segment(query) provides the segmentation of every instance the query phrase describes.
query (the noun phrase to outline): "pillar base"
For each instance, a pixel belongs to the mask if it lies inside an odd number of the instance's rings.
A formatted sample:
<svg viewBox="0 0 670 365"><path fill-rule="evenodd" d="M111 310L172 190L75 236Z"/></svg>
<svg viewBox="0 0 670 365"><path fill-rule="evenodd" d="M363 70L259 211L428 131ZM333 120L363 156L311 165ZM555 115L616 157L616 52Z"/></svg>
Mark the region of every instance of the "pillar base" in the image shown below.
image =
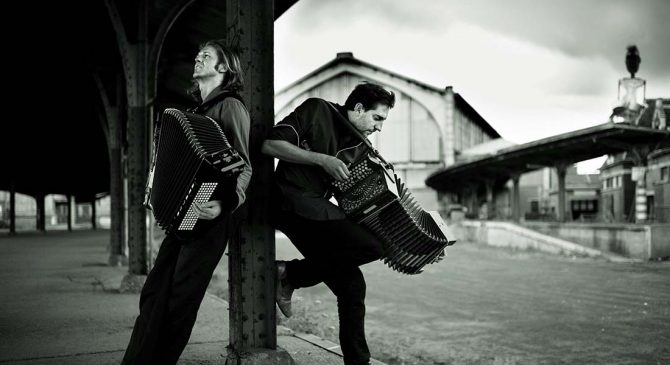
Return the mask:
<svg viewBox="0 0 670 365"><path fill-rule="evenodd" d="M126 274L122 280L119 290L120 293L140 293L148 276L144 275Z"/></svg>
<svg viewBox="0 0 670 365"><path fill-rule="evenodd" d="M225 365L295 365L295 363L287 351L279 347L275 350L260 348L253 348L243 352L244 353L238 353L228 348L228 355L226 359Z"/></svg>
<svg viewBox="0 0 670 365"><path fill-rule="evenodd" d="M122 254L111 254L109 257L108 261L108 265L111 266L115 267L122 266L127 266L128 264L128 257Z"/></svg>

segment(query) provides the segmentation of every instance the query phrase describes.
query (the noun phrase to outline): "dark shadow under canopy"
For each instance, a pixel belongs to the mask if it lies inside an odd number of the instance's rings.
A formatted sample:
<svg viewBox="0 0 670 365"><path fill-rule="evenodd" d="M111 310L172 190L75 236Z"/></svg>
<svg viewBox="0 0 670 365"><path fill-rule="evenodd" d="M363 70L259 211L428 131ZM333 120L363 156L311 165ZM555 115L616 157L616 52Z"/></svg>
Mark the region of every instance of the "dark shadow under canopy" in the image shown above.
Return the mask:
<svg viewBox="0 0 670 365"><path fill-rule="evenodd" d="M36 4L24 2L17 5L7 14L23 27L30 26L30 33L16 27L16 32L8 32L7 56L16 60L4 68L6 93L10 94L0 129L0 154L3 160L0 176L0 190L9 190L13 187L16 192L35 196L43 194L72 194L80 201L88 201L109 191L110 164L103 107L93 74L100 77L112 104L120 106L123 121L126 111L125 84L118 99L115 82L122 79L121 54L104 0L94 0L73 3L47 2ZM190 86L190 74L194 56L200 43L211 38L222 38L226 31L222 25L225 14L225 1L209 0L157 0L149 3L148 32L151 40L168 14L180 5L189 4L170 30L161 51L157 74L157 89L153 112L158 112L166 106L186 106L193 102L184 91ZM138 2L115 1L130 42L135 44L137 37ZM293 5L297 0L275 1L275 19Z"/></svg>

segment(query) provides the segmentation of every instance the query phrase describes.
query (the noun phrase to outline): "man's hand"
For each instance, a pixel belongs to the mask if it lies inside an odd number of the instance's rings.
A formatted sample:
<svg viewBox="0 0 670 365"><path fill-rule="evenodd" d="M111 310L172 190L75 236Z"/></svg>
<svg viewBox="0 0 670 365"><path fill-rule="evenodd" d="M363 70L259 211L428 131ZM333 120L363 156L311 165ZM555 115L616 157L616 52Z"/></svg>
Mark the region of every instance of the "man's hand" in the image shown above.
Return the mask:
<svg viewBox="0 0 670 365"><path fill-rule="evenodd" d="M304 150L286 141L280 140L265 140L262 147L263 153L282 160L294 163L319 166L325 170L330 176L337 180L343 180L348 178L350 174L346 164L336 157L320 153Z"/></svg>
<svg viewBox="0 0 670 365"><path fill-rule="evenodd" d="M323 154L321 156L321 160L319 164L327 173L337 180L344 180L350 177L350 173L345 163L339 159L333 156Z"/></svg>
<svg viewBox="0 0 670 365"><path fill-rule="evenodd" d="M211 220L214 219L220 215L222 211L222 202L219 200L214 200L203 203L199 203L195 202L193 204L193 209L199 219Z"/></svg>

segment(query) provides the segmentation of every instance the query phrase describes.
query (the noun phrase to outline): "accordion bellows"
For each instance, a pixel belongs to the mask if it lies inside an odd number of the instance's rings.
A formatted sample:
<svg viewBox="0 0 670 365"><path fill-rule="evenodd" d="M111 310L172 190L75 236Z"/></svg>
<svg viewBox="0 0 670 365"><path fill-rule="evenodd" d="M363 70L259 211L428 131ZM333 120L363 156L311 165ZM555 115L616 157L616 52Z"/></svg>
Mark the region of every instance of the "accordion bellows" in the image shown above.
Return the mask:
<svg viewBox="0 0 670 365"><path fill-rule="evenodd" d="M377 161L365 157L350 166L350 177L343 181L336 181L332 183L338 203L348 217L364 226L385 244L385 254L382 259L390 268L405 274L419 274L425 265L440 261L445 255L445 248L456 241L448 239L451 234L438 212L433 211L427 212L420 207L407 188L392 171L388 170Z"/></svg>
<svg viewBox="0 0 670 365"><path fill-rule="evenodd" d="M242 170L244 162L239 155L230 145L223 131L217 122L208 117L171 108L163 112L155 143L154 157L148 182L145 203L153 212L158 225L168 233L177 233L183 236L189 236L208 226L210 222L197 219L192 207L194 202L205 202L220 195L222 189L234 187L235 178Z"/></svg>

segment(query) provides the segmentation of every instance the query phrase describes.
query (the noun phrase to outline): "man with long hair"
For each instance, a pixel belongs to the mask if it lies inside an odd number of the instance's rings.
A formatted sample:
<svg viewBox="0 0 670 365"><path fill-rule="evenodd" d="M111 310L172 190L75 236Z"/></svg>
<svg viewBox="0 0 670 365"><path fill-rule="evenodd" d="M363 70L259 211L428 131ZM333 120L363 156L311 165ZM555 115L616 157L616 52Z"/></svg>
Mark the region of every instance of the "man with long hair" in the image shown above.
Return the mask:
<svg viewBox="0 0 670 365"><path fill-rule="evenodd" d="M243 88L243 78L238 55L218 40L211 40L201 46L195 58L193 73L194 87L191 93L200 103L192 112L213 118L220 125L232 147L236 150L245 162L243 170L237 177L234 185L227 183L223 194L206 203L194 204L194 210L198 218L211 221L207 229L192 238L184 239L168 233L161 245L154 264L148 275L140 296L140 309L122 364L161 365L176 364L189 339L196 320L198 310L214 271L226 248L227 242L236 225L233 213L245 200L245 192L252 174L248 150L250 125L249 113L238 93Z"/></svg>

